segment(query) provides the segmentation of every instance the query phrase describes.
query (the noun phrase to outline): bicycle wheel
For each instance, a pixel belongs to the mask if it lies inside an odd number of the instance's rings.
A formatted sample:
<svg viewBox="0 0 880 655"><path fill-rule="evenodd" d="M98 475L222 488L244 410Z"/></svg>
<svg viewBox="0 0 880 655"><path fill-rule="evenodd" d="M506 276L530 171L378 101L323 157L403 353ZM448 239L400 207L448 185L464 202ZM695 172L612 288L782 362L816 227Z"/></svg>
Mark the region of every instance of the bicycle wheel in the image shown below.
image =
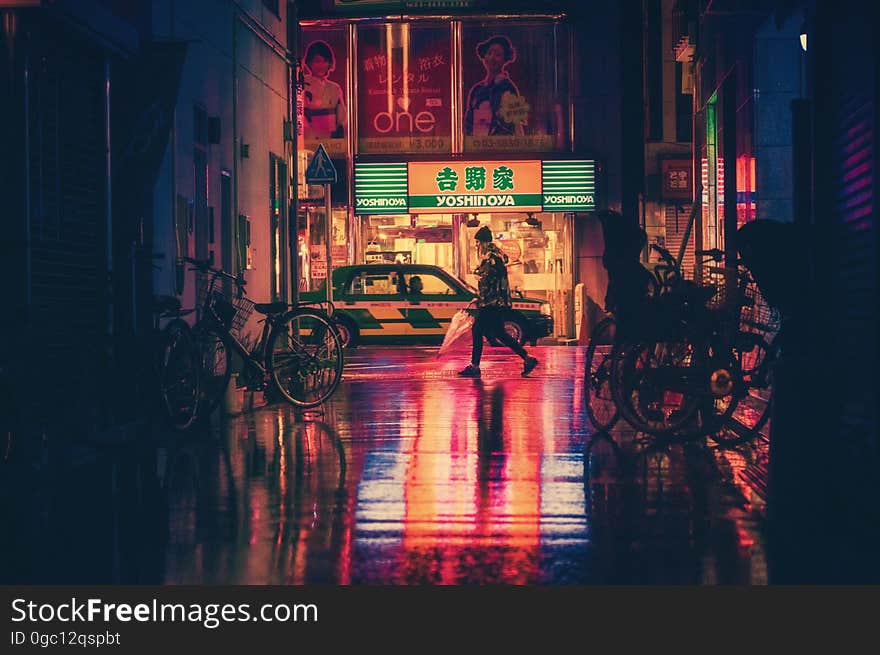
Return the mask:
<svg viewBox="0 0 880 655"><path fill-rule="evenodd" d="M200 380L200 389L198 413L198 419L208 419L221 402L227 388L232 373L231 355L216 327L209 323L198 323L193 330L198 348L198 353Z"/></svg>
<svg viewBox="0 0 880 655"><path fill-rule="evenodd" d="M596 430L600 432L606 432L612 428L619 418L619 413L611 393L611 379L614 360L612 354L616 333L616 322L613 317L608 317L599 322L591 331L589 344L585 356L584 391L585 403L588 415Z"/></svg>
<svg viewBox="0 0 880 655"><path fill-rule="evenodd" d="M296 406L305 408L317 406L330 397L340 383L344 361L342 347L336 330L324 314L309 309L300 309L289 313L282 323L273 328L268 340L266 365L272 382L285 400Z"/></svg>
<svg viewBox="0 0 880 655"><path fill-rule="evenodd" d="M169 323L163 330L162 347L159 370L159 385L164 411L172 426L181 430L189 428L195 420L198 405L199 389L198 363L196 345L189 327L185 322L176 320Z"/></svg>
<svg viewBox="0 0 880 655"><path fill-rule="evenodd" d="M712 438L719 446L726 447L735 446L750 442L756 438L769 419L772 413L774 370L779 354L779 346L775 339L768 344L762 337L754 348L742 354L744 373L749 387L748 394L741 399L734 411Z"/></svg>
<svg viewBox="0 0 880 655"><path fill-rule="evenodd" d="M705 372L702 380L695 380L699 403L691 420L675 431L675 437L681 440L710 436L718 433L731 419L744 397L748 397L748 389L740 365L740 361L735 351L725 350L717 350L710 345L705 365Z"/></svg>
<svg viewBox="0 0 880 655"><path fill-rule="evenodd" d="M611 392L622 417L636 430L658 436L669 436L682 429L694 419L704 395L703 382L707 376L704 351L701 347L687 340L656 342L638 342L626 345L616 344L612 357L618 359L611 371Z"/></svg>

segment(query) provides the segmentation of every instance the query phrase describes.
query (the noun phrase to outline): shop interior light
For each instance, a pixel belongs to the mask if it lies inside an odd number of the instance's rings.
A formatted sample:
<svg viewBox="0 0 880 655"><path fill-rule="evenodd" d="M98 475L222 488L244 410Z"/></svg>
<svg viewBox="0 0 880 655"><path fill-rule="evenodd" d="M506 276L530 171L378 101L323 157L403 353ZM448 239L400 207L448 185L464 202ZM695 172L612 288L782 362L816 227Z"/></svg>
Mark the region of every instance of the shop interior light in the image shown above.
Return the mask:
<svg viewBox="0 0 880 655"><path fill-rule="evenodd" d="M472 217L468 220L466 225L471 228L480 226L480 222L477 216L477 214L472 214Z"/></svg>
<svg viewBox="0 0 880 655"><path fill-rule="evenodd" d="M531 226L536 227L540 226L541 222L535 218L533 212L528 212L526 217L525 223Z"/></svg>

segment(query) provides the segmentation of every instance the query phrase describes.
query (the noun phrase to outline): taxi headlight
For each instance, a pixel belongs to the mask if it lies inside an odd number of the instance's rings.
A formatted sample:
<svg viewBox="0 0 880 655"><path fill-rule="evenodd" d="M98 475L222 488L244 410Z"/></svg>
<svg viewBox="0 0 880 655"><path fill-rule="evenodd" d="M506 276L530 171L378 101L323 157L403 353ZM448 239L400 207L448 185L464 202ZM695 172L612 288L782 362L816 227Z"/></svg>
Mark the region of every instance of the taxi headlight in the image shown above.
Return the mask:
<svg viewBox="0 0 880 655"><path fill-rule="evenodd" d="M540 307L540 314L543 315L547 316L551 316L551 305L548 303L542 303Z"/></svg>

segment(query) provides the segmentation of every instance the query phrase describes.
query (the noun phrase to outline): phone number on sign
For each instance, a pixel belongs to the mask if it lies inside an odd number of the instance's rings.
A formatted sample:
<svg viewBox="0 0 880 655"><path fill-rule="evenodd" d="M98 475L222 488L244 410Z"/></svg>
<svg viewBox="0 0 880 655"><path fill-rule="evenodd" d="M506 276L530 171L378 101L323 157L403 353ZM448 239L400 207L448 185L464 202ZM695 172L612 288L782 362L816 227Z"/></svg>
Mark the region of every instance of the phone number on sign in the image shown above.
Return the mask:
<svg viewBox="0 0 880 655"><path fill-rule="evenodd" d="M35 631L28 633L20 631L14 631L11 635L11 644L15 646L30 645L45 647L60 645L90 647L115 646L120 645L120 634L108 631L103 633L93 634L80 633L72 631L52 632L47 633Z"/></svg>

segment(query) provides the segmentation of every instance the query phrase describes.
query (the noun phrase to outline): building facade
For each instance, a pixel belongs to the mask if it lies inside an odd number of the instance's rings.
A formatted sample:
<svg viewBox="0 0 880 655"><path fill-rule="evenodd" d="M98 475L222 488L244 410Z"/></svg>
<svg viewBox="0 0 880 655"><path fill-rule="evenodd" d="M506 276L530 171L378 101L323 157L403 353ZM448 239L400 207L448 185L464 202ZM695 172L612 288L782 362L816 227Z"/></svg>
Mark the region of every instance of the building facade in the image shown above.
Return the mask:
<svg viewBox="0 0 880 655"><path fill-rule="evenodd" d="M766 476L770 529L771 582L864 582L880 580L877 564L868 544L877 540L877 467L879 456L875 370L877 354L877 89L877 16L866 4L857 2L680 0L672 7L675 55L692 66L693 78L695 203L699 208L693 236L698 248L723 248L730 262L735 261L735 231L749 220L767 219L791 226L789 241L776 244L781 274L789 279L791 309L783 324L784 340L774 384L774 402Z"/></svg>
<svg viewBox="0 0 880 655"><path fill-rule="evenodd" d="M0 37L3 155L0 161L5 213L2 249L7 267L8 300L0 360L4 381L3 407L4 435L18 433L3 449L16 448L45 457L51 439L67 440L111 425L122 413L115 394L95 391L115 388L124 347L119 337L129 331L131 312L129 280L130 260L126 214L119 196L131 180L118 167L128 107L121 92L126 66L141 50L146 17L139 6L110 2L96 6L70 1L43 6L33 2L8 2L0 10Z"/></svg>
<svg viewBox="0 0 880 655"><path fill-rule="evenodd" d="M583 41L577 36L582 17L552 10L545 13L468 8L464 2L442 14L443 3L432 3L432 14L406 5L399 14L345 4L349 9L303 8L299 19L297 126L297 204L298 256L295 265L300 290L313 290L327 277L327 250L333 268L344 264L394 261L436 265L472 284L476 258L472 235L485 224L510 258L511 287L551 303L556 329L554 342L576 336L575 290L579 282L587 282L594 299L604 299L604 280L597 264L602 249L592 212L601 207L621 206L620 135L608 122L621 85L617 53L617 9L593 13L589 29L607 33L600 39ZM325 147L339 176L331 188L332 214L328 230L323 185L308 184L305 173L319 144ZM615 65L599 71L600 62L610 57ZM597 84L590 84L588 72L595 69Z"/></svg>
<svg viewBox="0 0 880 655"><path fill-rule="evenodd" d="M159 0L153 3L152 22L153 40L187 43L180 69L180 80L167 147L161 160L152 199L153 251L165 255L157 261L152 283L156 292L181 296L185 306L195 306L198 294L196 276L181 262L180 257L212 258L216 267L245 276L248 294L258 302L290 298L289 228L288 223L291 145L290 126L290 70L288 54L288 4L255 0L248 2L218 1L210 12L202 4Z"/></svg>
<svg viewBox="0 0 880 655"><path fill-rule="evenodd" d="M2 5L2 26L4 143L9 144L2 160L9 216L9 239L2 241L11 269L11 330L2 359L3 373L21 376L15 387L42 391L11 400L36 445L42 432L64 438L136 421L144 405L135 385L153 323L153 294L177 295L185 307L196 306L199 285L181 257L213 258L215 265L243 275L254 300L290 299L290 244L288 220L292 147L288 4L270 1L193 3L170 0L149 2L66 0L52 3L12 2ZM27 377L60 365L59 375Z"/></svg>
<svg viewBox="0 0 880 655"><path fill-rule="evenodd" d="M683 52L675 48L675 0L646 0L642 5L644 33L643 47L644 133L644 187L641 199L641 223L647 232L648 242L667 247L674 256L681 256L685 268L693 265L694 240L692 234L694 180L693 169L693 78L690 52ZM658 255L650 247L645 255L649 262L657 261Z"/></svg>

